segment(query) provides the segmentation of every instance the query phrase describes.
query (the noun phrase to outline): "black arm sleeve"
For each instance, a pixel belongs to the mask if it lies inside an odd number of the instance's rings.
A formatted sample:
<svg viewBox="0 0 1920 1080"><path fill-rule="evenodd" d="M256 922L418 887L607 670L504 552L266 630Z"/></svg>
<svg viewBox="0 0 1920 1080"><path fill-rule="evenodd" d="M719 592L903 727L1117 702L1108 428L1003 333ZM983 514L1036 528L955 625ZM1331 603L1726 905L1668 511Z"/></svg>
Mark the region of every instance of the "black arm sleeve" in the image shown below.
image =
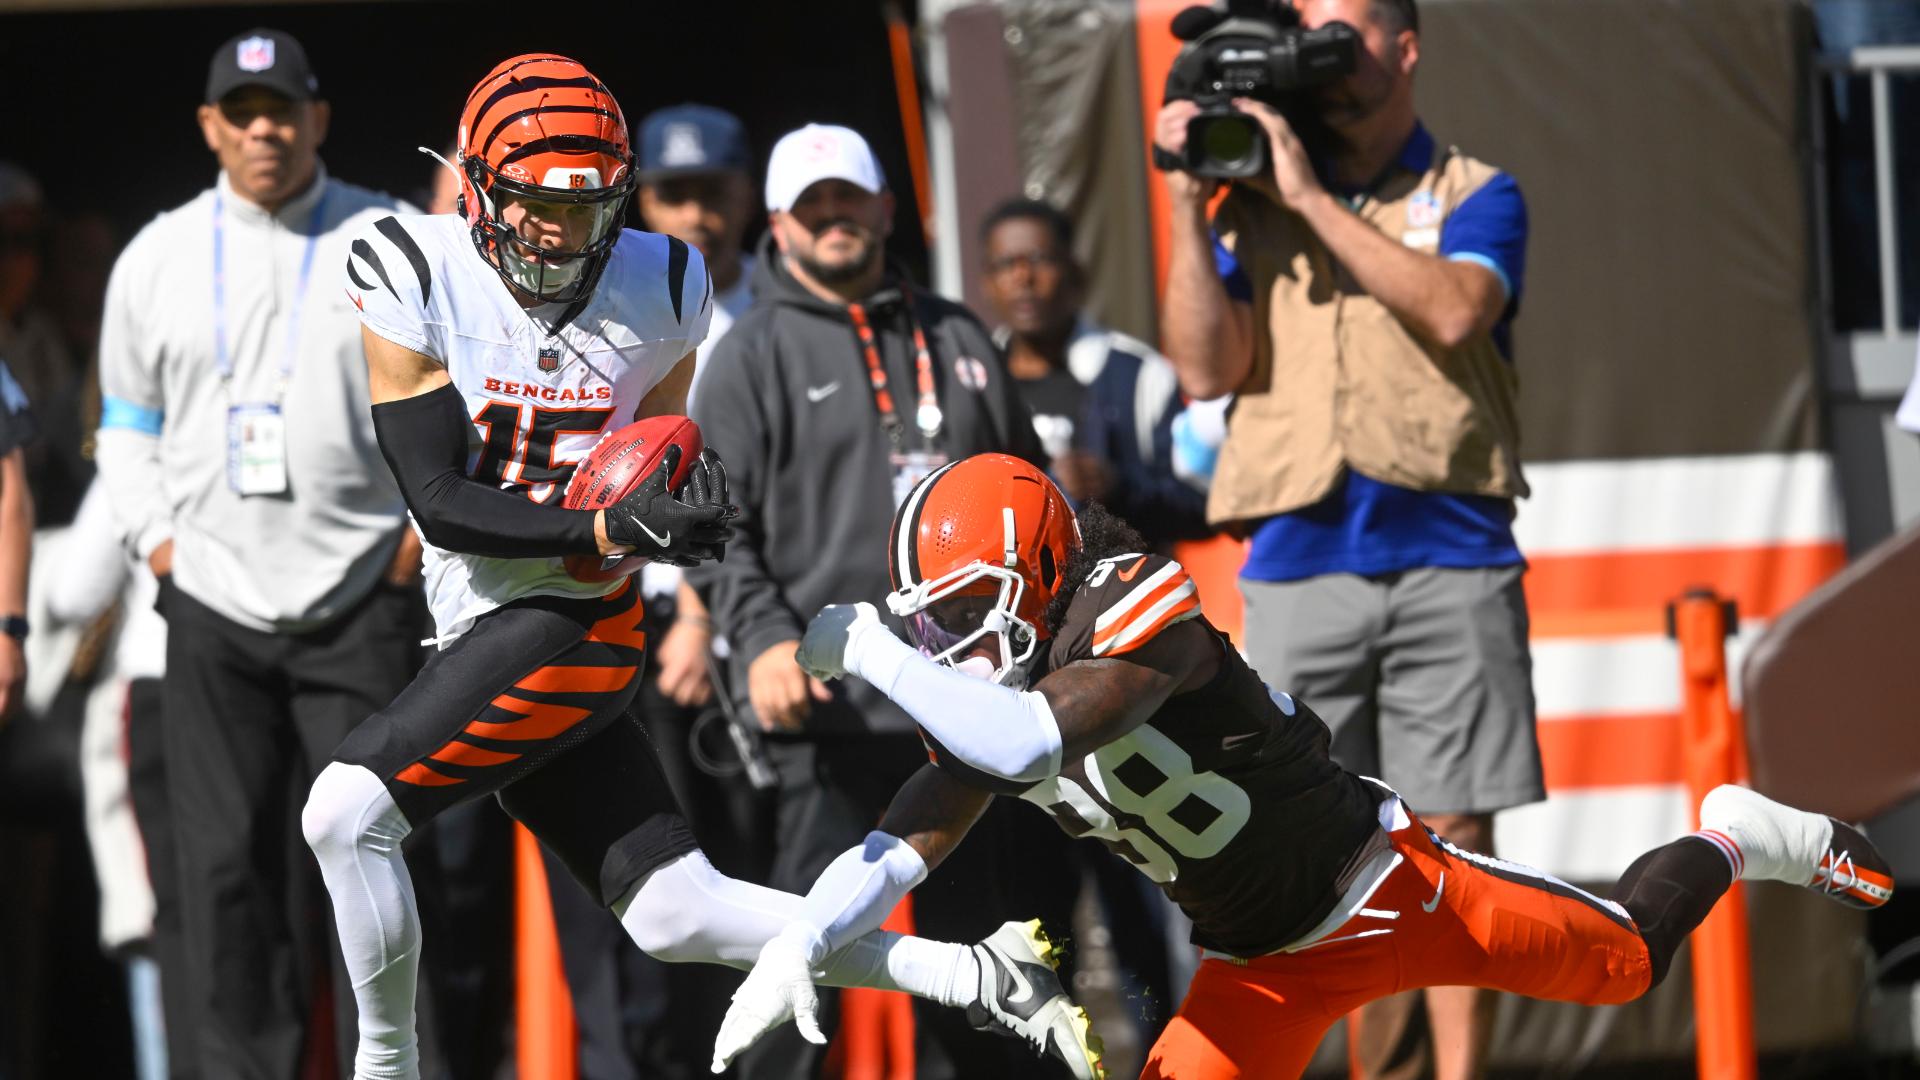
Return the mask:
<svg viewBox="0 0 1920 1080"><path fill-rule="evenodd" d="M470 422L460 392L450 383L426 394L371 406L379 446L417 523L428 542L445 550L499 558L526 558L598 553L593 512L539 504L517 494L474 481L465 474Z"/></svg>

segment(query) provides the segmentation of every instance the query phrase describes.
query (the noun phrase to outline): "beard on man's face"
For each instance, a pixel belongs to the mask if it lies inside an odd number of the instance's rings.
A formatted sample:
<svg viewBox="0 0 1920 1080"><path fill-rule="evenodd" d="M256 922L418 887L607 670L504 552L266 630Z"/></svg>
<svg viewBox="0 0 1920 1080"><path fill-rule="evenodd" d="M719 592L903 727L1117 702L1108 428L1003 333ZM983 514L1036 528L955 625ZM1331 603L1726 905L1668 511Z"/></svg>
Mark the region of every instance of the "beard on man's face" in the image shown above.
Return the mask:
<svg viewBox="0 0 1920 1080"><path fill-rule="evenodd" d="M880 247L865 230L844 219L825 223L815 230L815 242L811 252L819 252L820 238L833 227L842 227L858 239L859 248L853 255L831 261L822 261L811 253L805 255L795 254L795 261L815 280L827 285L841 285L856 280L868 272L880 254Z"/></svg>

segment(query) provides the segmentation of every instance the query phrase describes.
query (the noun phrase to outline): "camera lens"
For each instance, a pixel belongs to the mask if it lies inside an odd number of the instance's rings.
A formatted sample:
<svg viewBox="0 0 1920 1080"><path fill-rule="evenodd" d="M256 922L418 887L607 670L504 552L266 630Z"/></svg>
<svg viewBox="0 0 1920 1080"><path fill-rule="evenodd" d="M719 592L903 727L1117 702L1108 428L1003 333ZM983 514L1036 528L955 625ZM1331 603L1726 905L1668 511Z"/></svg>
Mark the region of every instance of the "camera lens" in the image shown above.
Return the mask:
<svg viewBox="0 0 1920 1080"><path fill-rule="evenodd" d="M1203 160L1218 170L1218 175L1249 175L1257 163L1258 142L1260 133L1254 121L1244 116L1212 117L1201 132L1201 148Z"/></svg>

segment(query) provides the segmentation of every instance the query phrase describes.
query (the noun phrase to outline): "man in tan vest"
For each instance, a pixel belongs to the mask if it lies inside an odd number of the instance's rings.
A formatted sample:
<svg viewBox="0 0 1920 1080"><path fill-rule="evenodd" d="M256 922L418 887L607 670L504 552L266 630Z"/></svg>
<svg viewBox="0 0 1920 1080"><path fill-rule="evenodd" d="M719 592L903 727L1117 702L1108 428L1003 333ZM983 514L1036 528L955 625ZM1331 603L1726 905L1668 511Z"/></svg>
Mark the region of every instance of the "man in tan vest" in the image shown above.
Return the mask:
<svg viewBox="0 0 1920 1080"><path fill-rule="evenodd" d="M1216 181L1171 171L1172 238L1162 342L1192 398L1238 395L1211 489L1209 518L1252 539L1242 576L1248 657L1269 684L1307 700L1332 729L1334 756L1344 767L1391 783L1434 829L1461 848L1492 853L1492 812L1543 798L1531 686L1522 559L1511 532L1515 498L1527 494L1520 469L1510 328L1523 278L1526 208L1511 177L1432 138L1416 118L1411 87L1421 48L1414 0L1296 0L1306 28L1341 20L1360 32L1356 71L1319 91L1315 102L1331 136L1314 156L1276 110L1252 99L1235 105L1258 120L1270 143L1270 171L1232 188L1209 221ZM1482 1073L1491 999L1483 990L1442 988L1425 991L1439 1080L1462 1080ZM1414 996L1362 1012L1362 1062L1373 1077L1388 1071ZM1160 111L1155 142L1178 154L1197 106L1176 100Z"/></svg>

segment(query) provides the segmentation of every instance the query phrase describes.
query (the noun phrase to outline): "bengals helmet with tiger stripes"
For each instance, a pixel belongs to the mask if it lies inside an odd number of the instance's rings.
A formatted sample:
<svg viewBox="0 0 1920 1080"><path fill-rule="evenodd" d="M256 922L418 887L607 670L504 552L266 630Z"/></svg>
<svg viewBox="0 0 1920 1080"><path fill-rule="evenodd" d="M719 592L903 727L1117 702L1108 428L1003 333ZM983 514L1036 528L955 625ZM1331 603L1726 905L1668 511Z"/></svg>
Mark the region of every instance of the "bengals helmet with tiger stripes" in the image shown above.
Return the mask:
<svg viewBox="0 0 1920 1080"><path fill-rule="evenodd" d="M526 54L502 62L469 95L460 120L456 145L461 184L460 206L477 247L511 287L542 302L571 303L589 295L611 257L636 180L627 124L617 101L602 82L577 61L553 54ZM587 243L575 250L558 250L531 244L503 221L504 203L532 207L535 213L586 225Z"/></svg>
<svg viewBox="0 0 1920 1080"><path fill-rule="evenodd" d="M1043 615L1081 543L1076 519L1066 499L1044 472L1019 458L997 453L976 455L945 466L919 481L897 512L889 534L889 568L894 590L887 598L888 609L903 619L915 645L936 660L959 668L987 634L999 635L999 656L991 680L1004 684L1022 681L1039 643L1050 635Z"/></svg>

